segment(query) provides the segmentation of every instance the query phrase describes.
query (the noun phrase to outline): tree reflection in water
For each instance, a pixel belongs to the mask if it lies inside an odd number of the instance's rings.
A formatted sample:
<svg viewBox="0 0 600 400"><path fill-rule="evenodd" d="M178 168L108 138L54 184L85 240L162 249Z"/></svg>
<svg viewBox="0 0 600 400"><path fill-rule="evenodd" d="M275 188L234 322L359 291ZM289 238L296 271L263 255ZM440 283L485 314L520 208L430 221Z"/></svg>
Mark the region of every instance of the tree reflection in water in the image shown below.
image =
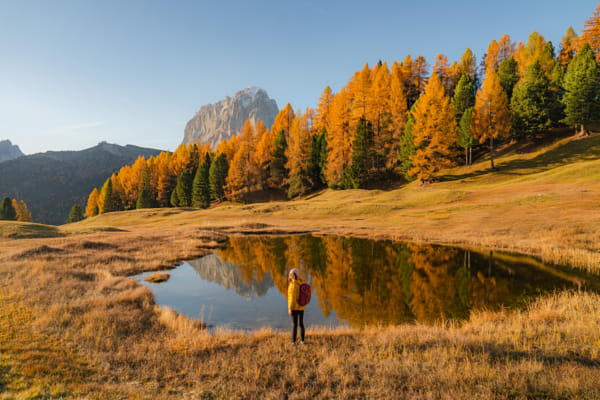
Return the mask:
<svg viewBox="0 0 600 400"><path fill-rule="evenodd" d="M334 236L316 237L310 235L286 236L247 236L231 237L227 247L218 251L221 260L236 265L245 284L250 285L254 282L265 282L266 274L270 275L275 286L283 296L287 293L287 271L292 268L298 268L311 285L319 307L326 317L334 310L340 321L355 326L370 324L397 324L416 320L428 323L439 320L467 318L471 310L480 308L495 309L523 304L526 299L541 292L573 287L573 281L548 272L548 267L537 268L535 260L518 257L488 254L467 250L427 244L400 243Z"/></svg>

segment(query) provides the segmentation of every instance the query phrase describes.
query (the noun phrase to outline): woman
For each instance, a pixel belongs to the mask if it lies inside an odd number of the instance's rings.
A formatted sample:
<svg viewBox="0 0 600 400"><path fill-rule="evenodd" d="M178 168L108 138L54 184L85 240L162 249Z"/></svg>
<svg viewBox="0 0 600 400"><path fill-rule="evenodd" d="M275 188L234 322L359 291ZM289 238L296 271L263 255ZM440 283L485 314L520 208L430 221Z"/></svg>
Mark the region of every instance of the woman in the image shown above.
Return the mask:
<svg viewBox="0 0 600 400"><path fill-rule="evenodd" d="M303 321L305 306L300 306L298 302L300 291L300 287L303 282L300 277L300 273L298 269L293 269L289 271L288 279L289 283L288 290L288 313L292 318L293 325L292 338L292 345L294 345L296 341L298 323L300 326L300 332L301 344L304 344L305 332Z"/></svg>

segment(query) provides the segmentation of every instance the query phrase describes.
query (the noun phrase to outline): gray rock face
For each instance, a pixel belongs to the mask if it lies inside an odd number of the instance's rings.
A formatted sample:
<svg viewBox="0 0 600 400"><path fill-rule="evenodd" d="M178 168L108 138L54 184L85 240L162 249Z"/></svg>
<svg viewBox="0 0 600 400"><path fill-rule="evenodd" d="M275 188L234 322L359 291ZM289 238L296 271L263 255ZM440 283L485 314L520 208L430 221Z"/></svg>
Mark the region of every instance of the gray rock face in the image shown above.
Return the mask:
<svg viewBox="0 0 600 400"><path fill-rule="evenodd" d="M13 145L9 140L2 140L0 143L0 162L6 161L10 160L15 159L24 155L21 151L17 145Z"/></svg>
<svg viewBox="0 0 600 400"><path fill-rule="evenodd" d="M228 260L224 262L217 253L210 254L199 259L186 261L198 274L203 280L216 283L228 289L232 289L235 293L248 299L252 299L264 296L267 292L269 288L273 287L274 283L270 274L266 274L260 279L254 276L249 283L243 278L240 272L240 268L237 264L233 264Z"/></svg>
<svg viewBox="0 0 600 400"><path fill-rule="evenodd" d="M227 139L239 133L245 122L248 118L254 123L260 118L267 128L271 127L279 110L276 101L270 98L264 89L249 87L238 92L232 97L227 96L224 100L217 103L202 106L193 118L186 124L183 143L188 144L198 141L202 144L209 143L214 151L222 139Z"/></svg>

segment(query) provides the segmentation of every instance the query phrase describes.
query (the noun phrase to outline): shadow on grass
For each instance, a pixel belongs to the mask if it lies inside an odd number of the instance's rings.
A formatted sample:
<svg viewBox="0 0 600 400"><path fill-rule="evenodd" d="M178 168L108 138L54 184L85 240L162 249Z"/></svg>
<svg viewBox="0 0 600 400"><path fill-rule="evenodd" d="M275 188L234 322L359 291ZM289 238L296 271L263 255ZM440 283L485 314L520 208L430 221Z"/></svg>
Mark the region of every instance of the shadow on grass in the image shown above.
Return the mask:
<svg viewBox="0 0 600 400"><path fill-rule="evenodd" d="M480 170L454 175L443 175L439 176L439 181L453 181L471 178L492 173L498 173L503 175L522 176L545 171L568 164L583 161L590 161L600 159L600 135L596 135L572 140L563 145L542 153L530 159L519 159L503 161L499 158L514 150L517 145L509 146L495 155L498 159L494 170L488 169Z"/></svg>

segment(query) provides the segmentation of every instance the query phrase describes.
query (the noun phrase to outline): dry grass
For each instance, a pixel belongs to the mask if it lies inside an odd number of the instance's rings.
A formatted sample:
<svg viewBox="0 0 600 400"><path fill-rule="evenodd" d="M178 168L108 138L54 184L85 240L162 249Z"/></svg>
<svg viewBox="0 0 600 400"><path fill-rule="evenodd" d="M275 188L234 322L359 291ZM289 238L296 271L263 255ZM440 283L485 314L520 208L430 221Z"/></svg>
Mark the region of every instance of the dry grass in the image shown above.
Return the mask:
<svg viewBox="0 0 600 400"><path fill-rule="evenodd" d="M330 191L301 201L246 205L228 205L205 211L174 209L111 213L59 228L13 223L0 223L0 279L0 398L391 398L507 398L600 398L600 295L582 292L559 293L538 300L522 312L479 312L463 323L434 326L369 327L359 330L309 330L307 347L291 348L288 335L265 329L249 334L218 330L212 335L200 323L154 304L152 293L127 276L174 267L182 259L200 257L221 244L231 232L256 233L312 232L465 245L532 254L546 260L599 272L600 181L600 136L582 140L561 139L545 149L523 154L507 148L498 160L499 169L490 173L483 164L443 172L439 183L422 187L412 183L391 191Z"/></svg>
<svg viewBox="0 0 600 400"><path fill-rule="evenodd" d="M291 348L288 335L264 329L249 334L220 330L210 334L201 323L154 304L151 292L126 275L175 266L180 259L201 256L225 237L217 232L202 230L189 224L180 228L72 235L62 238L3 241L0 257L0 318L2 355L0 359L0 398L183 398L427 398L594 398L600 396L596 383L600 378L600 296L582 292L562 293L539 300L522 312L477 313L464 323L433 326L368 327L363 329L309 330L306 347ZM251 225L246 229L266 229L265 225Z"/></svg>

